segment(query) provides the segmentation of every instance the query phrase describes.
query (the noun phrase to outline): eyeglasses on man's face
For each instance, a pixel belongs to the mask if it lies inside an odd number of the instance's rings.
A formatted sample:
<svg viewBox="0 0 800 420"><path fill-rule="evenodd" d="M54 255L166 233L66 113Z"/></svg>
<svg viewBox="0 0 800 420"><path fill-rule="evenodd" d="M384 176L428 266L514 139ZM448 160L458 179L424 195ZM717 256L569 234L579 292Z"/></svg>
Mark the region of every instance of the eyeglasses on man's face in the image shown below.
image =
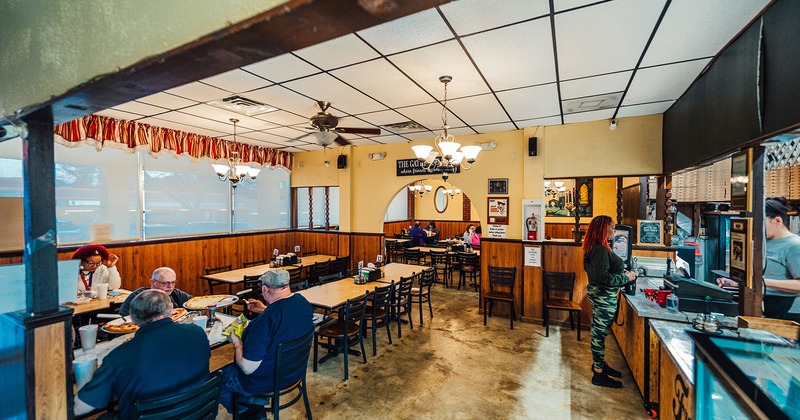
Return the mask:
<svg viewBox="0 0 800 420"><path fill-rule="evenodd" d="M175 287L177 283L177 281L172 281L170 282L158 280L153 279L153 281L162 285L162 286L169 287Z"/></svg>

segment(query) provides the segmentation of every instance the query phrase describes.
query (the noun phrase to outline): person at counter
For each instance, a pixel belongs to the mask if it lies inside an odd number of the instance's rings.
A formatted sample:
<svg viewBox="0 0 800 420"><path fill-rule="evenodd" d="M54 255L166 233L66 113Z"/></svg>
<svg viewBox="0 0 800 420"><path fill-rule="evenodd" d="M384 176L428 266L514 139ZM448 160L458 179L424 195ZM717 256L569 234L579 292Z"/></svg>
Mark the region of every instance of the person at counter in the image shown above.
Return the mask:
<svg viewBox="0 0 800 420"><path fill-rule="evenodd" d="M79 247L72 255L72 259L79 259L81 262L78 275L77 288L77 292L83 292L87 290L91 290L93 286L103 283L107 283L109 291L118 289L121 285L121 279L116 264L119 258L116 254L111 254L103 245L90 244Z"/></svg>
<svg viewBox="0 0 800 420"><path fill-rule="evenodd" d="M409 235L411 238L411 242L412 246L425 246L425 240L427 237L427 232L420 227L420 222L416 221L413 226L410 230Z"/></svg>
<svg viewBox="0 0 800 420"><path fill-rule="evenodd" d="M137 401L176 395L202 385L209 377L210 346L203 330L192 324L177 324L171 320L172 304L169 297L161 290L146 290L138 295L131 303L131 314L134 323L141 326L132 339L111 351L91 379L74 398L74 415L82 415L99 408L108 406L114 396L119 400L120 419L131 418L132 404Z"/></svg>
<svg viewBox="0 0 800 420"><path fill-rule="evenodd" d="M624 261L612 251L609 243L613 238L615 231L615 224L611 217L602 215L595 217L590 223L582 247L584 254L583 264L588 277L587 296L590 301L592 309L591 340L591 350L593 362L593 371L592 384L605 387L618 388L622 387L622 383L610 377L621 377L621 372L610 367L604 360L605 348L605 340L614 318L617 305L617 295L618 289L636 278L635 273L624 270Z"/></svg>
<svg viewBox="0 0 800 420"><path fill-rule="evenodd" d="M800 294L800 238L788 229L788 203L784 197L771 197L766 199L765 208L766 264L763 275L766 290L763 299L763 316L769 318L793 320L800 322L800 314L794 314L789 312L795 300ZM720 278L717 283L721 286L737 286L736 282L726 278Z"/></svg>
<svg viewBox="0 0 800 420"><path fill-rule="evenodd" d="M176 274L174 270L168 267L159 267L153 273L150 282L150 288L145 287L141 287L131 292L121 306L119 312L119 316L128 316L131 312L131 303L138 295L147 290L153 289L162 291L170 297L174 308L182 308L183 304L192 298L193 296L180 290L175 287L177 283Z"/></svg>
<svg viewBox="0 0 800 420"><path fill-rule="evenodd" d="M268 271L260 277L262 295L268 306L255 299L248 301L248 309L259 314L245 329L241 339L233 332L228 337L234 348L234 362L223 368L223 382L219 401L229 412L233 412L233 394L236 393L246 399L254 395L272 392L274 387L275 365L278 343L299 339L315 327L312 321L313 310L312 305L301 295L292 293L289 286L290 276L287 270L280 269ZM302 373L297 371L297 375L287 375L285 384L280 384L281 388L288 386L297 381Z"/></svg>

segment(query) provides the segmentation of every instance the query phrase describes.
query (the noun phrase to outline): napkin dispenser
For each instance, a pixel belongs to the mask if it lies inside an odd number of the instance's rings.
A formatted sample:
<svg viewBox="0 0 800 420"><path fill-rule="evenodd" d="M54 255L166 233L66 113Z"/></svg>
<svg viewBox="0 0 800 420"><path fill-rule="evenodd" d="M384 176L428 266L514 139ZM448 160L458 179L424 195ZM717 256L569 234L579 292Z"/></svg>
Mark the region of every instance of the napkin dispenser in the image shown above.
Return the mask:
<svg viewBox="0 0 800 420"><path fill-rule="evenodd" d="M287 253L284 259L285 265L291 265L296 264L300 261L298 261L298 256L294 253Z"/></svg>
<svg viewBox="0 0 800 420"><path fill-rule="evenodd" d="M466 247L464 244L461 244L457 245L453 245L451 246L451 250L454 252L466 252Z"/></svg>

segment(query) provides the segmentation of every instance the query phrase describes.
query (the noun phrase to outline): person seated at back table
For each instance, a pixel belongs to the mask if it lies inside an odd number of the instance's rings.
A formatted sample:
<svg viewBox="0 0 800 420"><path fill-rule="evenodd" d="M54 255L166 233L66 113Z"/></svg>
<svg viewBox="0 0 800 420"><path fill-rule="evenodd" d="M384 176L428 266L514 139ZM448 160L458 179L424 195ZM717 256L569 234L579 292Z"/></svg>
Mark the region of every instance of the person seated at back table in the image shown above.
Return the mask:
<svg viewBox="0 0 800 420"><path fill-rule="evenodd" d="M126 299L121 306L119 311L119 315L124 317L129 315L131 302L141 293L147 290L153 289L160 290L169 295L174 308L183 307L184 303L192 298L193 296L180 290L175 287L177 282L176 278L176 274L174 270L168 267L159 267L153 273L150 282L150 288L145 287L141 287L132 292Z"/></svg>
<svg viewBox="0 0 800 420"><path fill-rule="evenodd" d="M140 327L131 340L114 349L103 359L103 363L94 374L92 380L83 387L74 398L74 415L82 415L102 407L107 407L114 397L119 403L120 418L126 419L131 418L132 403L143 400L173 396L200 386L208 380L209 372L210 346L204 331L193 324L175 324L170 317L173 308L169 295L159 290L145 290L132 300L130 307L133 322Z"/></svg>
<svg viewBox="0 0 800 420"><path fill-rule="evenodd" d="M230 413L233 409L233 394L237 393L242 399L252 401L251 395L270 393L274 388L275 364L278 344L298 339L311 331L315 327L312 321L313 309L310 303L301 295L292 293L289 286L290 278L288 271L281 269L268 271L260 277L262 295L268 306L260 301L252 299L247 302L249 310L260 314L247 325L241 338L231 332L229 339L234 348L234 362L223 368L223 382L219 401ZM284 388L299 380L301 372L296 375L289 375L280 387Z"/></svg>
<svg viewBox="0 0 800 420"><path fill-rule="evenodd" d="M411 246L425 246L425 240L427 237L427 232L420 227L420 222L416 221L408 234L411 238Z"/></svg>
<svg viewBox="0 0 800 420"><path fill-rule="evenodd" d="M439 240L439 232L434 221L430 221L428 225L426 226L425 230L427 234L426 242L434 244Z"/></svg>
<svg viewBox="0 0 800 420"><path fill-rule="evenodd" d="M475 249L480 249L480 242L482 235L482 231L480 226L478 226L477 228L476 226L474 233L471 237L470 239L471 243L471 247Z"/></svg>
<svg viewBox="0 0 800 420"><path fill-rule="evenodd" d="M83 292L90 289L98 284L107 283L109 292L118 289L121 285L121 279L116 264L119 258L116 254L111 254L103 245L85 245L78 248L72 255L72 259L77 259L81 261L78 275L77 288L77 292Z"/></svg>

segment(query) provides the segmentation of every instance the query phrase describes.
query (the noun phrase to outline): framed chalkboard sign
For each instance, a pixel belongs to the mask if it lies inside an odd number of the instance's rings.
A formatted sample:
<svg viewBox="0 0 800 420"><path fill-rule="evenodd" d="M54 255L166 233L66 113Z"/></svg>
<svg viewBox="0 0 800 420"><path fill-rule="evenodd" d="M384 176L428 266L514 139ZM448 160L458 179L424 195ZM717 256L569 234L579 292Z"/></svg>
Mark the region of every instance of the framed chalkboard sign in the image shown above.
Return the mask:
<svg viewBox="0 0 800 420"><path fill-rule="evenodd" d="M659 220L637 220L637 229L638 245L647 246L663 246L663 221Z"/></svg>

